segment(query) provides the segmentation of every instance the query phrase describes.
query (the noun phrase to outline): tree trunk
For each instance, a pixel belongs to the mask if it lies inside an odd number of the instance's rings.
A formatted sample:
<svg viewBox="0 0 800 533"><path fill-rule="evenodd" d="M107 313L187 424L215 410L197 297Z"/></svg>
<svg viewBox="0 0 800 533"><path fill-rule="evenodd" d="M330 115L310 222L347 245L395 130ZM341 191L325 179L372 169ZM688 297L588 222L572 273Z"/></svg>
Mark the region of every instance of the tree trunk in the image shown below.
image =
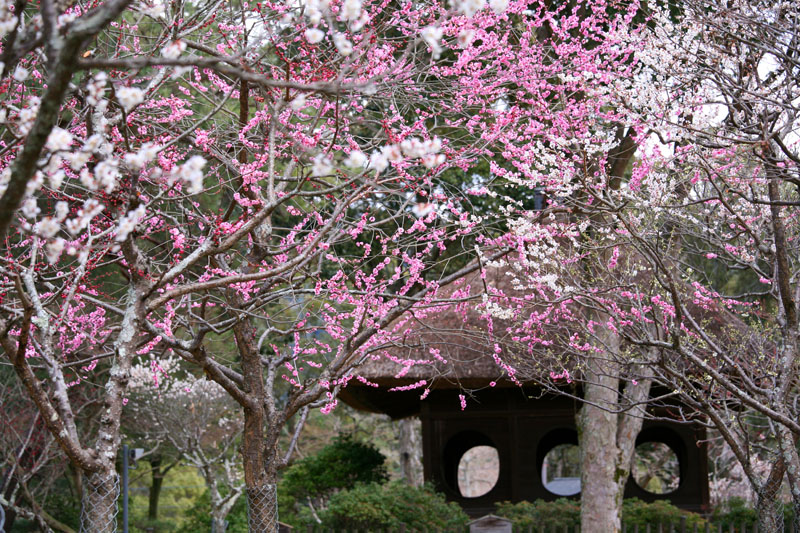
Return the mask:
<svg viewBox="0 0 800 533"><path fill-rule="evenodd" d="M212 514L212 530L211 528L212 533L225 533L226 529L226 519L225 521L226 516L219 516L215 514Z"/></svg>
<svg viewBox="0 0 800 533"><path fill-rule="evenodd" d="M762 494L758 494L756 505L756 509L758 516L758 530L773 533L779 533L784 531L784 526L783 515L780 502L775 496L769 497L763 491Z"/></svg>
<svg viewBox="0 0 800 533"><path fill-rule="evenodd" d="M148 521L156 521L158 518L158 508L161 490L166 472L161 470L162 460L161 456L155 456L150 460L152 480L149 492L148 507Z"/></svg>
<svg viewBox="0 0 800 533"><path fill-rule="evenodd" d="M247 486L248 514L248 524L250 533L276 533L278 530L278 516L277 483L274 482L270 483L266 483L260 486Z"/></svg>
<svg viewBox="0 0 800 533"><path fill-rule="evenodd" d="M399 461L405 482L411 486L418 487L422 485L422 474L423 470L421 460L421 447L419 427L419 420L413 417L398 420L396 427L396 432L398 441L399 455Z"/></svg>
<svg viewBox="0 0 800 533"><path fill-rule="evenodd" d="M94 473L89 475L86 481L82 504L80 533L116 533L117 500L119 495L119 480L115 471Z"/></svg>
<svg viewBox="0 0 800 533"><path fill-rule="evenodd" d="M621 501L616 477L618 451L617 444L617 415L595 405L611 407L617 403L619 379L597 374L588 377L585 387L585 403L581 408L578 419L581 465L581 509L582 533L614 533L620 531L621 523L620 517ZM595 361L589 361L589 365L595 365Z"/></svg>

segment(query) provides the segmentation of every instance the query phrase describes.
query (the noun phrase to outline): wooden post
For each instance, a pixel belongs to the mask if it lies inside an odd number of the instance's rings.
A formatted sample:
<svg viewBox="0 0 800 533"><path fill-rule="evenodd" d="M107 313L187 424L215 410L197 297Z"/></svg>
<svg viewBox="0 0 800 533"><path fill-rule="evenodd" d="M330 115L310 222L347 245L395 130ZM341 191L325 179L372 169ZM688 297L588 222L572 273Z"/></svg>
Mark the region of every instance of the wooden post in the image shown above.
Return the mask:
<svg viewBox="0 0 800 533"><path fill-rule="evenodd" d="M680 523L680 533L687 533L686 530L686 516L681 516Z"/></svg>

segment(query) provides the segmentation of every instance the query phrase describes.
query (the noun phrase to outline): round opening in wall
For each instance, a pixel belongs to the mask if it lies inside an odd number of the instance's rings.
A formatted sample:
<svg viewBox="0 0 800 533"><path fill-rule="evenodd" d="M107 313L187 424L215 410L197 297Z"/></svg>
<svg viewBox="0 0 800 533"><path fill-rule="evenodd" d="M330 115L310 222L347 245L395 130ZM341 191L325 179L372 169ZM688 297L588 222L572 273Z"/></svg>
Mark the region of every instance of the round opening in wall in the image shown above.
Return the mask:
<svg viewBox="0 0 800 533"><path fill-rule="evenodd" d="M468 449L461 457L458 464L457 477L458 489L463 498L475 498L486 495L495 487L499 478L500 464L498 450L492 446L480 445Z"/></svg>
<svg viewBox="0 0 800 533"><path fill-rule="evenodd" d="M662 442L644 442L637 446L633 457L631 470L635 481L639 487L647 492L658 495L670 493L677 489L680 483L680 466L677 454L670 446Z"/></svg>
<svg viewBox="0 0 800 533"><path fill-rule="evenodd" d="M559 496L572 496L581 492L580 469L580 453L578 445L565 443L554 446L545 456L541 472L543 485L550 492Z"/></svg>

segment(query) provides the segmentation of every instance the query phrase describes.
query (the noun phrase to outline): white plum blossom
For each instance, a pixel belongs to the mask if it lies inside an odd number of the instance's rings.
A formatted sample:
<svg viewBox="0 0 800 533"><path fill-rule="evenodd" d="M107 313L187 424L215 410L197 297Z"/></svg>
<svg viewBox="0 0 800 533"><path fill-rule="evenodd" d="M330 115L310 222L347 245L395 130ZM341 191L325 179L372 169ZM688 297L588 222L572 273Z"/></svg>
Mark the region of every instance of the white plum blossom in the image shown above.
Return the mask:
<svg viewBox="0 0 800 533"><path fill-rule="evenodd" d="M103 144L104 140L103 136L99 134L94 134L86 139L84 143L83 150L89 153L92 153L98 150L99 147Z"/></svg>
<svg viewBox="0 0 800 533"><path fill-rule="evenodd" d="M73 171L77 171L81 169L88 161L91 156L91 153L82 151L78 151L67 155L67 160L69 161L70 167Z"/></svg>
<svg viewBox="0 0 800 533"><path fill-rule="evenodd" d="M378 175L387 168L389 164L389 160L385 154L381 151L374 151L371 155L368 168L375 170Z"/></svg>
<svg viewBox="0 0 800 533"><path fill-rule="evenodd" d="M116 242L122 242L126 240L128 236L135 228L138 223L144 218L146 211L144 204L140 204L136 209L129 212L119 220L120 222L117 228L117 234L115 238Z"/></svg>
<svg viewBox="0 0 800 533"><path fill-rule="evenodd" d="M381 148L381 152L384 154L388 161L397 162L403 160L403 155L402 150L399 145L391 144L385 146Z"/></svg>
<svg viewBox="0 0 800 533"><path fill-rule="evenodd" d="M55 217L60 223L65 219L69 212L69 204L65 201L58 201L55 206Z"/></svg>
<svg viewBox="0 0 800 533"><path fill-rule="evenodd" d="M509 0L489 0L489 4L491 9L497 14L501 14L507 9L509 4Z"/></svg>
<svg viewBox="0 0 800 533"><path fill-rule="evenodd" d="M90 105L97 106L102 99L107 82L107 74L104 72L98 72L88 84L87 87L88 94L87 101Z"/></svg>
<svg viewBox="0 0 800 533"><path fill-rule="evenodd" d="M315 28L309 28L304 33L306 40L311 44L315 44L321 42L324 38L325 34L322 30Z"/></svg>
<svg viewBox="0 0 800 533"><path fill-rule="evenodd" d="M363 168L367 161L367 157L362 151L358 150L354 150L349 153L348 157L344 161L345 165L351 168Z"/></svg>
<svg viewBox="0 0 800 533"><path fill-rule="evenodd" d="M31 220L36 218L36 217L41 211L37 204L36 199L32 197L25 199L22 205L21 209L22 213L27 219Z"/></svg>
<svg viewBox="0 0 800 533"><path fill-rule="evenodd" d="M178 177L184 181L187 185L187 192L190 194L197 194L203 190L203 183L204 175L202 171L206 164L206 160L202 156L194 155L187 160L184 164L180 166L177 172Z"/></svg>
<svg viewBox="0 0 800 533"><path fill-rule="evenodd" d="M145 5L141 6L140 10L145 14L153 18L164 18L166 15L166 7L164 3L160 2L155 2L151 5Z"/></svg>
<svg viewBox="0 0 800 533"><path fill-rule="evenodd" d="M59 169L55 171L48 174L49 184L50 182L50 187L54 190L59 190L66 176L65 172Z"/></svg>
<svg viewBox="0 0 800 533"><path fill-rule="evenodd" d="M361 15L362 5L360 0L344 0L341 5L340 14L344 20L349 21L356 21Z"/></svg>
<svg viewBox="0 0 800 533"><path fill-rule="evenodd" d="M46 144L46 148L51 151L66 150L70 148L73 138L72 134L66 130L56 126L52 130L48 137Z"/></svg>
<svg viewBox="0 0 800 533"><path fill-rule="evenodd" d="M123 159L126 165L135 170L140 170L148 163L154 159L158 154L160 147L152 143L146 143L135 153L130 153L125 155Z"/></svg>
<svg viewBox="0 0 800 533"><path fill-rule="evenodd" d="M457 42L460 47L463 48L469 45L473 40L475 35L475 31L471 29L464 29L459 32L457 38Z"/></svg>
<svg viewBox="0 0 800 533"><path fill-rule="evenodd" d="M356 20L350 23L350 27L351 31L355 32L359 32L370 20L369 16L366 12L362 11L360 17Z"/></svg>
<svg viewBox="0 0 800 533"><path fill-rule="evenodd" d="M62 238L57 238L48 243L45 249L46 257L49 263L53 264L57 261L61 254L65 246L65 240Z"/></svg>
<svg viewBox="0 0 800 533"><path fill-rule="evenodd" d="M462 12L466 16L472 18L476 13L484 8L486 4L486 0L457 0L455 3L458 10Z"/></svg>
<svg viewBox="0 0 800 533"><path fill-rule="evenodd" d="M433 59L438 59L440 56L442 51L441 42L443 35L443 30L439 27L435 25L431 25L426 27L420 32L420 36L431 49Z"/></svg>
<svg viewBox="0 0 800 533"><path fill-rule="evenodd" d="M81 208L77 212L75 217L66 221L65 225L68 231L73 235L77 235L82 229L86 228L94 217L104 210L104 206L97 200L92 198L86 200Z"/></svg>
<svg viewBox="0 0 800 533"><path fill-rule="evenodd" d="M12 4L9 2L2 2L2 7L0 7L0 38L3 38L15 28L17 24L17 18L7 7ZM0 68L0 72L2 72L2 68Z"/></svg>
<svg viewBox="0 0 800 533"><path fill-rule="evenodd" d="M181 39L174 41L162 49L162 56L168 59L176 59L186 50L187 46L186 42Z"/></svg>
<svg viewBox="0 0 800 533"><path fill-rule="evenodd" d="M44 238L50 238L54 236L61 229L58 221L50 217L45 217L39 222L35 225L34 230L37 234Z"/></svg>
<svg viewBox="0 0 800 533"><path fill-rule="evenodd" d="M342 33L336 33L333 38L334 44L341 55L345 56L349 56L353 51L353 45L351 41L347 39L346 35Z"/></svg>
<svg viewBox="0 0 800 533"><path fill-rule="evenodd" d="M418 158L437 153L441 150L441 141L438 137L430 140L423 141L418 138L413 137L403 140L400 144L400 148L405 156L409 158Z"/></svg>
<svg viewBox="0 0 800 533"><path fill-rule="evenodd" d="M290 105L293 110L298 111L306 107L306 97L304 93L300 93L292 100Z"/></svg>
<svg viewBox="0 0 800 533"><path fill-rule="evenodd" d="M428 154L422 157L422 164L427 168L433 168L438 166L444 163L446 159L443 154Z"/></svg>
<svg viewBox="0 0 800 533"><path fill-rule="evenodd" d="M42 187L44 183L44 173L41 171L36 171L33 177L28 182L26 185L26 195L32 195Z"/></svg>
<svg viewBox="0 0 800 533"><path fill-rule="evenodd" d="M11 168L9 164L0 174L0 195L4 193L7 189L11 176Z"/></svg>
<svg viewBox="0 0 800 533"><path fill-rule="evenodd" d="M305 11L305 15L311 25L316 26L321 22L323 14L318 8L309 6Z"/></svg>
<svg viewBox="0 0 800 533"><path fill-rule="evenodd" d="M25 135L30 131L37 116L41 101L39 97L30 97L27 101L27 107L20 110L18 115L19 123L19 130L21 134Z"/></svg>
<svg viewBox="0 0 800 533"><path fill-rule="evenodd" d="M98 186L102 187L106 193L111 193L115 187L119 173L116 160L104 160L97 164L94 170L95 179Z"/></svg>
<svg viewBox="0 0 800 533"><path fill-rule="evenodd" d="M17 66L12 76L15 80L19 82L23 82L27 79L29 75L29 71L25 69L22 65L17 65Z"/></svg>
<svg viewBox="0 0 800 533"><path fill-rule="evenodd" d="M134 107L144 101L144 90L134 87L119 87L115 92L120 103L126 111L130 111Z"/></svg>
<svg viewBox="0 0 800 533"><path fill-rule="evenodd" d="M312 161L312 176L319 177L331 174L333 168L331 160L324 154L320 153L315 156Z"/></svg>

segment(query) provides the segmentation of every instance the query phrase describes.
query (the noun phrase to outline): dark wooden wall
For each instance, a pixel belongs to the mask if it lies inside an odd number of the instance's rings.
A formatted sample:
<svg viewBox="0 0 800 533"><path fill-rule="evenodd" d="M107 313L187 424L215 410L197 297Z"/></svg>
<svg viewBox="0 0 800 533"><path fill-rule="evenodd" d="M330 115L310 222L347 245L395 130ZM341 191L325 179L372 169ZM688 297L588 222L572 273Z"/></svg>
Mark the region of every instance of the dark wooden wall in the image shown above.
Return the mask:
<svg viewBox="0 0 800 533"><path fill-rule="evenodd" d="M493 511L495 502L508 500L513 502L538 499L553 500L560 497L548 491L542 483L541 468L546 454L556 445L568 443L577 444L575 416L581 404L564 396L533 398L534 392L517 388L485 389L469 399L466 410L461 410L457 392L450 390L433 390L421 406L425 479L432 482L452 500L457 502L472 516L480 516ZM626 497L636 497L644 501L667 499L680 508L701 512L709 509L708 468L704 429L699 426L647 420L636 442L662 442L670 446L678 456L680 467L680 485L672 492L661 496L642 490L631 477L626 488ZM458 489L457 470L462 455L471 447L489 444L497 449L500 461L499 479L493 489L483 496L475 498L464 498Z"/></svg>

